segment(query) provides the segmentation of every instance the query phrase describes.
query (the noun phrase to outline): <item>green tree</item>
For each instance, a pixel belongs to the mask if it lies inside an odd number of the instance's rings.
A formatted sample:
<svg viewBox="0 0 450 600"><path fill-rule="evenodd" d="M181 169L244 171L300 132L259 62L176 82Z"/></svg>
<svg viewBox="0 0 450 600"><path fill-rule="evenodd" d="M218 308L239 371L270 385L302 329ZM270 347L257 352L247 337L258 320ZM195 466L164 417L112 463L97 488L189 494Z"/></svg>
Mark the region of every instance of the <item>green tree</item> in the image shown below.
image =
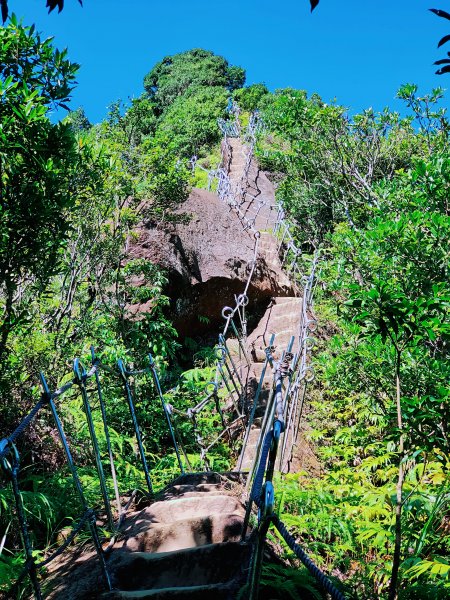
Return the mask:
<svg viewBox="0 0 450 600"><path fill-rule="evenodd" d="M324 103L317 94L308 97L305 91L286 89L262 97L260 103L262 115L266 126L266 134L260 137L258 157L263 167L283 175L277 189L277 194L291 214L301 226L298 230L299 241L307 243L309 239L320 241L331 231L336 223L345 220L358 227L366 221L371 209L381 202L374 185L384 179L392 179L396 171L410 167L412 157L421 151L421 138L415 135L409 119L400 119L399 115L386 110L381 113L368 110L349 121L344 107Z"/></svg>
<svg viewBox="0 0 450 600"><path fill-rule="evenodd" d="M251 112L257 110L260 106L262 98L269 94L268 88L262 83L258 83L235 90L233 94L234 99L236 100L238 104L243 110Z"/></svg>
<svg viewBox="0 0 450 600"><path fill-rule="evenodd" d="M398 470L394 508L395 516L393 562L388 597L393 600L397 597L399 572L404 557L403 510L411 495L404 491L405 479L408 471L417 461L424 460L438 447L444 453L448 451L449 441L447 425L450 407L445 383L449 378L450 338L449 314L450 300L449 253L445 241L450 233L450 218L439 189L449 178L448 159L445 155L429 163L419 162L414 170L402 180L401 191L394 187L395 193L385 197L383 207L377 210L363 231L356 231L346 228L334 236L337 247L345 258L348 274L354 274L353 282L344 276L339 284L347 289L350 297L345 306L347 318L359 326L359 336L370 339L373 349L383 345L390 358L386 368L391 370L392 389L387 385L383 408L389 418L389 430L384 439L395 442Z"/></svg>
<svg viewBox="0 0 450 600"><path fill-rule="evenodd" d="M144 87L148 98L154 102L156 115L159 115L179 97L185 94L189 88L211 87L220 87L232 90L242 86L245 80L245 71L239 67L230 67L224 58L206 50L200 49L193 49L186 52L166 57L154 67L144 78Z"/></svg>
<svg viewBox="0 0 450 600"><path fill-rule="evenodd" d="M292 89L261 99L269 131L259 139L261 160L275 171L292 175L280 182L277 190L291 219L298 219L300 241L312 225L325 223L333 233L322 235L324 253L323 284L329 293L322 318L328 318L336 309L339 316L326 326L340 329L340 335L330 341L319 361L317 395L310 418L316 424L310 438L321 441L317 451L326 474L321 478L296 475L305 493L292 492L294 500L284 516L309 542L319 561L331 562L350 580L357 597L377 598L418 597L423 589L432 597L444 597L448 571L449 536L441 525L446 518L443 504L448 493L449 405L450 291L448 237L450 233L448 194L449 177L448 126L444 112L435 108L442 91L438 90L419 98L416 86L405 86L399 92L414 114L401 122L396 115L365 112L349 121L339 107L327 106L318 99ZM319 219L315 210L332 207ZM420 127L411 127L415 119Z"/></svg>
<svg viewBox="0 0 450 600"><path fill-rule="evenodd" d="M219 142L221 134L217 124L217 119L225 117L228 98L227 90L222 87L205 87L191 88L182 96L176 99L164 113L159 122L156 132L156 137L163 136L171 139L180 156L188 157L200 153L204 149L210 147L214 144Z"/></svg>
<svg viewBox="0 0 450 600"><path fill-rule="evenodd" d="M77 133L88 130L93 125L89 121L82 106L74 110L76 111L71 111L67 117L67 122L69 122L72 130L75 133Z"/></svg>
<svg viewBox="0 0 450 600"><path fill-rule="evenodd" d="M60 251L68 230L67 210L72 206L71 175L75 162L74 137L68 124L52 124L47 114L51 108L65 105L70 95L78 67L67 59L67 52L54 49L50 38L43 41L33 27L25 27L13 17L9 25L0 30L0 124L0 359L4 356L11 331L27 322L29 315L26 298L31 294L38 295L44 292L51 277L59 268Z"/></svg>
<svg viewBox="0 0 450 600"><path fill-rule="evenodd" d="M246 74L245 70L241 67L237 66L229 66L226 73L227 77L227 89L231 92L240 88L245 84Z"/></svg>

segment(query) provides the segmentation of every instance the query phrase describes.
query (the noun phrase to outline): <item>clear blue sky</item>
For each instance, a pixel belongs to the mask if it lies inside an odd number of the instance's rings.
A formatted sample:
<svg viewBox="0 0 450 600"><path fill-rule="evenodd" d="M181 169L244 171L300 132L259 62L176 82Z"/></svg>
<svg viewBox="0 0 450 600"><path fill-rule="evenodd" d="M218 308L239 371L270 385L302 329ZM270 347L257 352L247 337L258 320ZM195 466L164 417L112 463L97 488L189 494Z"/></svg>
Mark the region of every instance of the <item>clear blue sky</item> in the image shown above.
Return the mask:
<svg viewBox="0 0 450 600"><path fill-rule="evenodd" d="M119 0L84 0L84 9L74 0L66 0L63 13L47 15L44 0L9 0L10 8L28 24L34 22L39 30L54 37L57 47L68 47L71 59L82 65L71 107L83 106L90 120L95 123L103 118L110 103L118 99L126 100L141 93L143 76L164 56L196 47L203 47L226 57L230 63L243 66L247 72L247 83L264 82L271 90L289 86L319 93L326 102L335 99L355 112L370 106L380 110L387 105L399 110L399 104L393 99L401 83L416 82L424 93L437 86L450 87L450 75L436 76L433 61L446 55L447 48L436 49L437 41L450 31L450 22L435 16L426 9L433 7L450 10L448 0L322 0L315 12L310 14L308 0L230 0L224 3L213 0L130 0L122 2L127 7L121 15ZM443 104L449 106L450 93Z"/></svg>

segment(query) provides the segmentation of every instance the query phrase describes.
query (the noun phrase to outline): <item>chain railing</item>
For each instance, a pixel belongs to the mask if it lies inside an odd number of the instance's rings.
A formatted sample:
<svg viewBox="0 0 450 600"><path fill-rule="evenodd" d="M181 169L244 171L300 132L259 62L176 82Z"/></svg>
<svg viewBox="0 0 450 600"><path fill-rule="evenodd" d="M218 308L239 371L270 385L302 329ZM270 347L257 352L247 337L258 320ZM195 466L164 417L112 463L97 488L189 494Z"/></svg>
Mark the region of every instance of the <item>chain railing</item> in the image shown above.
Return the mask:
<svg viewBox="0 0 450 600"><path fill-rule="evenodd" d="M241 134L241 126L239 117L240 113L240 109L236 102L231 99L230 98L227 110L231 118L226 120L222 118L218 119L218 125L224 137L239 137Z"/></svg>
<svg viewBox="0 0 450 600"><path fill-rule="evenodd" d="M300 343L298 353L291 353L294 338L292 337L280 360L275 362L273 354L274 334L265 352L266 358L256 396L261 389L266 367L271 365L273 373L273 381L262 424L256 454L248 476L246 488L249 492L242 533L242 541L252 541L253 547L247 583L249 600L257 600L259 590L265 541L270 527L275 526L284 541L295 555L311 573L322 588L335 600L345 600L343 595L329 579L310 558L274 511L275 497L273 478L275 470L283 472L287 454L291 453L298 433L307 385L311 382L314 376L309 356L313 343L310 332L315 330L316 322L312 315L312 299L318 258L317 252L313 259L310 276L305 278L299 339ZM257 508L257 524L250 536L247 536L253 505ZM289 435L291 448L287 450Z"/></svg>
<svg viewBox="0 0 450 600"><path fill-rule="evenodd" d="M245 427L247 398L247 384L250 364L248 348L246 347L247 329L246 308L249 300L248 293L257 263L260 235L257 230L253 234L254 245L253 250L253 258L249 264L249 270L243 292L235 297L234 306L223 306L222 313L225 323L218 337L218 343L216 347L216 357L214 378L206 387L204 396L195 406L191 407L184 413L174 409L174 418L176 423L180 424L188 419L191 423L193 434L199 448L201 463L206 470L211 470L211 465L207 455L215 445L226 437L233 447ZM216 417L216 426L211 428L211 423L214 419L209 418L208 429L208 434L202 432L200 419L205 410L208 417ZM237 343L236 351L239 362L234 358L230 346L231 339ZM160 390L158 375L154 369L158 389ZM162 391L160 396L164 398Z"/></svg>
<svg viewBox="0 0 450 600"><path fill-rule="evenodd" d="M207 454L226 437L233 448L242 435L248 416L248 382L250 362L247 344L247 321L246 310L249 300L248 294L257 264L259 252L260 232L255 225L256 218L250 219L241 208L244 191L247 187L250 168L252 163L259 121L256 115L252 116L244 135L249 144L246 150L244 169L236 185L229 178L230 163L233 150L229 138L242 135L239 117L240 109L235 103L230 102L229 111L233 118L228 121L219 120L218 124L223 133L221 166L209 172L209 187L215 178L217 181L217 194L238 217L243 228L253 239L253 257L248 266L249 271L242 293L236 296L234 306L224 306L222 312L225 323L218 340L214 379L206 386L205 395L195 406L190 408L184 413L174 409L174 418L177 423L190 419L193 433L200 451L200 461L206 470L212 468ZM210 423L208 436L202 429L200 421L204 410L208 415L216 416L217 426L211 431ZM229 343L237 343L238 363L234 358ZM195 167L197 160L194 156L190 163Z"/></svg>
<svg viewBox="0 0 450 600"><path fill-rule="evenodd" d="M339 591L333 583L310 558L274 511L275 497L273 482L273 477L276 466L280 441L285 425L282 419L284 408L278 405L276 409L273 425L265 437L261 449L260 458L248 502L248 506L255 504L258 509L258 523L251 535L254 540L248 579L248 600L257 600L259 591L265 541L270 527L274 525L287 545L295 555L309 571L324 590L331 596L332 600L345 600L344 594ZM275 371L276 385L285 376L279 368ZM248 518L249 508L245 520L242 540L245 540L248 527Z"/></svg>
<svg viewBox="0 0 450 600"><path fill-rule="evenodd" d="M51 393L44 374L40 374L42 392L39 400L10 435L0 441L0 464L4 474L10 480L25 558L25 565L17 580L6 594L6 597L14 597L25 578L29 576L36 600L43 598L37 571L62 554L87 524L92 542L97 555L105 586L108 590L112 589L111 580L106 561L106 552L103 548L97 523L98 507L89 506L84 487L81 480L68 437L65 432L58 405L70 390L77 390L81 398L102 499L102 510L104 510L109 528L113 533L117 531L123 521L128 506L122 506L107 418L107 408L104 398L101 373L105 372L114 377L115 383L122 386L125 400L128 406L149 497L153 498L154 492L150 469L149 470L130 379L144 373L153 373L157 393L162 401L163 412L171 435L171 439L178 461L180 471L185 472L180 455L179 442L176 438L172 425L170 413L163 399L157 378L153 358L149 354L149 366L139 371L128 370L122 360L118 361L115 369L102 364L96 356L93 348L91 348L92 366L88 371L77 357L73 363L73 379ZM41 562L37 562L34 557L25 506L19 484L20 456L16 443L37 416L50 411L62 447L73 485L80 507L80 518L65 542ZM99 441L92 410L92 393L96 396L101 414L101 420L117 508L117 519L114 518Z"/></svg>
<svg viewBox="0 0 450 600"><path fill-rule="evenodd" d="M268 366L273 370L273 383L262 421L256 453L247 478L246 490L251 490L247 504L242 536L242 541L246 539L253 503L258 507L258 524L252 535L254 543L248 582L250 600L257 599L263 556L263 550L267 533L272 524L277 528L286 543L334 600L343 600L343 596L320 569L316 566L297 543L273 510L275 494L272 481L275 469L285 472L291 460L298 436L305 402L307 387L314 379L314 371L311 361L311 352L315 344L312 334L317 326L313 306L313 294L316 281L319 253L316 249L310 263L309 275L303 275L306 260L294 237L292 224L288 221L283 206L278 202L271 208L276 210L276 219L272 231L277 240L281 265L293 283L302 289L300 322L298 334L298 350L293 354L294 335L279 360L275 362L273 354L276 338L273 334L265 352L266 356L248 420L238 467L240 470ZM248 177L252 162L257 139L256 134L265 126L257 114L252 116L247 131L243 136L248 147L241 179L233 186L226 169L218 170L218 193L235 211L246 229L254 226L261 207L257 208L253 221L240 209L246 200L248 192ZM228 156L231 147L226 135L223 144L223 156Z"/></svg>
<svg viewBox="0 0 450 600"><path fill-rule="evenodd" d="M282 450L279 460L281 469L289 462L298 432L298 418L302 412L307 383L313 379L314 373L311 364L310 353L314 343L310 334L315 325L312 307L312 289L318 257L314 255L309 276L302 276L300 258L302 254L296 245L281 205L266 206L267 199L262 198L257 201L248 192L250 171L254 162L254 155L258 133L264 129L264 125L258 113L253 113L245 131L239 130L244 143L242 147L244 163L237 180L233 181L230 176L230 167L234 149L230 140L229 130L219 122L223 133L221 166L210 172L210 182L215 178L217 182L217 194L238 217L244 230L254 238L254 253L244 290L235 300L235 307L224 306L222 313L226 323L219 337L215 379L208 385L204 398L186 413L192 422L193 432L199 446L201 459L205 468L210 468L207 455L213 446L227 435L235 441L239 429L243 430L242 441L243 445L238 463L238 469L242 468L242 460L262 388L267 363L250 406L247 397L250 368L250 349L247 345L247 328L246 307L249 301L248 293L258 259L258 250L261 233L256 226L256 219L263 208L275 209L276 218L272 224L267 222L265 227L272 226L274 236L279 240L278 249L282 266L292 281L303 289L300 328L295 337L299 349L295 356L293 376L287 395L286 414L287 429L282 438ZM205 409L217 414L217 427L213 436L206 439L201 430L199 416ZM238 345L240 363L235 363L229 347L231 342ZM235 123L239 123L239 109L235 103L230 103L231 111ZM248 206L244 209L244 203L257 206L250 216ZM256 467L254 463L250 473L249 482Z"/></svg>

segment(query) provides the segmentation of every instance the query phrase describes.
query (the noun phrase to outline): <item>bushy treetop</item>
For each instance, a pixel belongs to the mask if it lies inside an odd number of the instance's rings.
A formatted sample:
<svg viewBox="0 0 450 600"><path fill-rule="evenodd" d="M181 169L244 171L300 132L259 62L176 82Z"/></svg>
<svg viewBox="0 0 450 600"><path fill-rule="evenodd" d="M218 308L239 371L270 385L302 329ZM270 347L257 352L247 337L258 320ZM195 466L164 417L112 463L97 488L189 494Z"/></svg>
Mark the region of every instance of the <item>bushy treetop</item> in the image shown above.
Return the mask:
<svg viewBox="0 0 450 600"><path fill-rule="evenodd" d="M161 112L166 108L178 97L184 94L189 88L208 87L224 87L230 91L242 87L245 81L245 71L240 67L230 66L225 58L214 54L213 52L201 49L193 49L185 52L166 57L154 66L144 79L144 86L148 97L155 102L155 108Z"/></svg>

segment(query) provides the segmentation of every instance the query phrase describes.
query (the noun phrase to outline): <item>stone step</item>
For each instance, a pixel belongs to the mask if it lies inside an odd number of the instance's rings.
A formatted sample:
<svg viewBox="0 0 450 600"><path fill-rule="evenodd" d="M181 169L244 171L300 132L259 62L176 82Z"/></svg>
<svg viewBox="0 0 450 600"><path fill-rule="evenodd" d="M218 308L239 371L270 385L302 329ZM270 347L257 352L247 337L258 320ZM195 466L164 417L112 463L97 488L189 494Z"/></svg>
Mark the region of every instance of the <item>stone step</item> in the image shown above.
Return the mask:
<svg viewBox="0 0 450 600"><path fill-rule="evenodd" d="M174 480L171 483L166 489L169 489L177 485L194 485L194 486L206 484L214 484L221 485L228 489L237 483L239 483L239 475L233 472L227 473L220 473L211 471L202 472L184 473L180 475Z"/></svg>
<svg viewBox="0 0 450 600"><path fill-rule="evenodd" d="M277 256L278 256L278 247L275 239L261 238L260 245L258 247L263 249L267 252L271 252Z"/></svg>
<svg viewBox="0 0 450 600"><path fill-rule="evenodd" d="M289 304L296 304L294 305L300 304L300 308L301 306L301 300L300 298L291 296L292 297L286 296L288 297L278 297L274 299L275 305L278 306Z"/></svg>
<svg viewBox="0 0 450 600"><path fill-rule="evenodd" d="M145 530L130 538L126 538L124 542L120 541L115 544L114 549L126 549L132 552L145 552L155 554L170 552L222 542L239 541L242 529L244 514L242 510L237 512L212 513L203 517L196 517L186 516L186 518L174 520L169 523L150 523Z"/></svg>
<svg viewBox="0 0 450 600"><path fill-rule="evenodd" d="M264 252L266 252L274 254L274 255L278 256L278 248L276 244L271 241L267 241L263 240L259 243L259 248L264 250Z"/></svg>
<svg viewBox="0 0 450 600"><path fill-rule="evenodd" d="M207 492L221 492L221 484L207 483L195 485L193 484L178 484L172 485L164 490L163 497L168 499L171 496L181 496L187 493L199 493L199 494Z"/></svg>
<svg viewBox="0 0 450 600"><path fill-rule="evenodd" d="M248 471L252 467L254 460L256 456L257 449L257 445L259 440L260 432L260 427L256 427L251 429L249 435L246 447L245 448L241 463L241 456L238 462L241 466L241 471Z"/></svg>
<svg viewBox="0 0 450 600"><path fill-rule="evenodd" d="M149 506L139 513L139 518L151 520L151 522L168 523L181 518L185 518L188 513L190 517L201 517L216 513L231 512L238 510L239 506L239 501L232 497L219 494L207 494L209 495L198 497L182 497L162 502L156 502Z"/></svg>
<svg viewBox="0 0 450 600"><path fill-rule="evenodd" d="M298 336L298 334L301 318L301 298L291 297L279 297L273 299L272 305L268 309L256 328L249 336L248 341L249 345L254 349L252 356L257 358L257 362L263 362L265 358L264 350L270 340L272 334L275 334L276 358L286 349L292 335ZM293 352L298 349L298 338L294 342Z"/></svg>
<svg viewBox="0 0 450 600"><path fill-rule="evenodd" d="M215 491L211 490L207 491L199 491L195 490L191 491L187 490L182 492L173 494L169 492L166 494L162 495L159 499L166 501L167 500L171 500L177 497L189 498L198 497L202 497L206 498L210 497L212 493L219 494L223 496L234 496L236 492L232 491L227 491L216 487Z"/></svg>
<svg viewBox="0 0 450 600"><path fill-rule="evenodd" d="M102 595L102 600L170 600L174 599L187 600L231 600L235 597L232 584L213 584L211 585L184 587L172 587L163 589L132 591L115 591Z"/></svg>
<svg viewBox="0 0 450 600"><path fill-rule="evenodd" d="M227 493L219 493L215 490L201 492L195 491L187 492L183 495L179 495L163 501L158 501L138 512L129 515L124 523L120 537L114 546L114 550L121 550L158 553L169 552L196 546L201 546L219 542L238 539L241 531L244 512L244 507L236 495ZM173 486L175 492L182 491Z"/></svg>
<svg viewBox="0 0 450 600"><path fill-rule="evenodd" d="M239 343L238 339L234 338L228 338L226 343L228 350L234 361L235 358L242 361L243 364L246 364L245 356L243 351ZM235 360L235 364L237 368L237 363Z"/></svg>
<svg viewBox="0 0 450 600"><path fill-rule="evenodd" d="M299 320L299 313L300 307L298 307L298 310L294 310L290 307L286 312L276 311L271 315L269 326L274 333L278 332L283 329L284 330L291 330L294 336L297 332L289 327L291 321L294 326Z"/></svg>
<svg viewBox="0 0 450 600"><path fill-rule="evenodd" d="M238 542L226 542L190 548L183 550L155 554L142 552L124 552L111 556L110 562L113 574L113 584L118 590L125 591L152 590L163 590L167 588L201 586L224 583L239 579L242 572L248 564L250 549L249 545Z"/></svg>
<svg viewBox="0 0 450 600"><path fill-rule="evenodd" d="M264 367L265 362L257 362L252 364L251 371L251 375L259 381ZM273 373L270 364L268 364L265 371L264 382L273 382Z"/></svg>

